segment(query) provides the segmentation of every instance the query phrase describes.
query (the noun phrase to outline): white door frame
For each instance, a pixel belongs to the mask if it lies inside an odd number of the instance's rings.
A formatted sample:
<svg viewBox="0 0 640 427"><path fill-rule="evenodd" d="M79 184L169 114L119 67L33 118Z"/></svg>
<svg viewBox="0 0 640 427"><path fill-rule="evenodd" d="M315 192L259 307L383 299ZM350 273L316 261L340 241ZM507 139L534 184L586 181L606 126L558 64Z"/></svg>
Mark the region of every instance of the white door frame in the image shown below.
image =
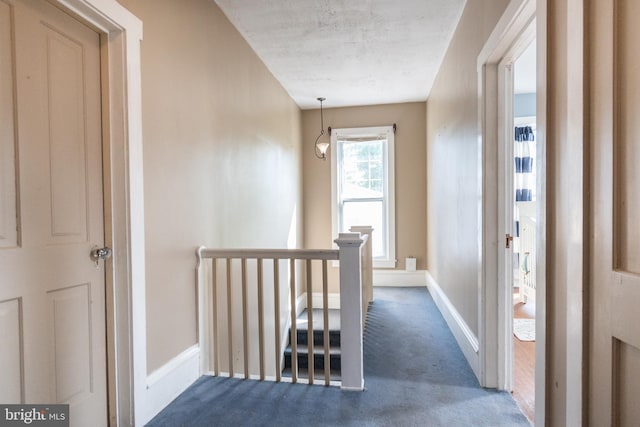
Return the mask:
<svg viewBox="0 0 640 427"><path fill-rule="evenodd" d="M524 30L519 37L504 55L498 65L498 166L498 236L504 236L503 243L498 245L498 313L499 359L504 365L504 369L498 367L498 378L499 387L509 391L513 390L513 314L513 246L507 251L506 244L506 235L515 236L514 223L514 155L513 151L514 107L513 103L514 89L513 85L514 73L514 64L517 59L535 38L535 19Z"/></svg>
<svg viewBox="0 0 640 427"><path fill-rule="evenodd" d="M104 191L105 244L113 248L113 257L106 265L106 308L109 424L129 426L145 418L139 415L144 406L144 391L146 387L146 343L144 221L142 158L140 45L142 38L142 22L115 0L49 0L69 12L101 34L101 52Z"/></svg>
<svg viewBox="0 0 640 427"><path fill-rule="evenodd" d="M512 266L509 253L505 249L505 233L512 234L513 201L507 206L507 193L513 180L513 176L506 176L513 170L505 165L512 150L512 140L513 104L505 96L513 91L513 71L511 65L537 34L537 94L545 94L546 77L544 53L547 47L544 32L546 17L539 8L536 20L536 0L511 0L505 11L478 56L479 124L481 149L478 163L482 196L478 214L482 228L479 244L481 259L479 274L479 327L481 385L506 390L511 390L513 358L512 335ZM545 314L544 245L540 244L536 259L538 274L536 286L536 425L544 426L545 352ZM543 97L538 95L537 116L537 159L544 159L544 131L546 123ZM537 231L537 240L542 243L545 227L545 217L541 214L546 208L544 197L539 197L537 216L540 221ZM544 194L545 171L543 162L537 162L537 194Z"/></svg>

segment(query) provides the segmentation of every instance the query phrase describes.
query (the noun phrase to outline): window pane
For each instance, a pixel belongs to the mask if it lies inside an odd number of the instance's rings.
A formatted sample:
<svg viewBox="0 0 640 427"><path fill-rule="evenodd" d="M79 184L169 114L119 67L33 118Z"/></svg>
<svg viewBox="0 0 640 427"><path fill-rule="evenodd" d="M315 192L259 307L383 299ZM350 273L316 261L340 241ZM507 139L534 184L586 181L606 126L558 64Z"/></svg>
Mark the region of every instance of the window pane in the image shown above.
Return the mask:
<svg viewBox="0 0 640 427"><path fill-rule="evenodd" d="M343 214L341 228L341 232L348 232L351 226L372 226L374 230L372 236L372 243L373 257L386 257L386 249L384 246L384 240L385 230L383 226L383 201L378 201L356 202L351 201L343 203Z"/></svg>
<svg viewBox="0 0 640 427"><path fill-rule="evenodd" d="M342 181L342 198L378 198L383 197L383 188L384 170L383 165L384 141L378 140L379 141L356 142L343 141L342 160L343 158Z"/></svg>

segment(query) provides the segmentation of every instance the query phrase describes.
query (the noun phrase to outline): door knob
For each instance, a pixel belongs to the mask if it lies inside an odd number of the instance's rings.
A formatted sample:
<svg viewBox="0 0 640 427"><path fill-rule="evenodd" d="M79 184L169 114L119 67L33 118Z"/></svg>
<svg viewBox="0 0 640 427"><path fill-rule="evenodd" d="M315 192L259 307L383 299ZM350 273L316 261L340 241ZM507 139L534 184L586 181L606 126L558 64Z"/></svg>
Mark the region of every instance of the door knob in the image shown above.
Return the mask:
<svg viewBox="0 0 640 427"><path fill-rule="evenodd" d="M96 264L97 267L98 265L99 260L105 260L111 257L112 253L112 252L111 248L107 247L98 248L97 246L93 248L92 249L90 253L90 257Z"/></svg>

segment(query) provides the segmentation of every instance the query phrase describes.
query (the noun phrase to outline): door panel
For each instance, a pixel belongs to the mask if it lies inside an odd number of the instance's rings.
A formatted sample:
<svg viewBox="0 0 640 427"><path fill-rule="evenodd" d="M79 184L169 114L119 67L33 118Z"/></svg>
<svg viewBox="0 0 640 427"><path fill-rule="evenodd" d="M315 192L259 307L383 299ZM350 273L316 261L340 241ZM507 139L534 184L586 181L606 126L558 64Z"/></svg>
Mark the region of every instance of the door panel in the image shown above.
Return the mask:
<svg viewBox="0 0 640 427"><path fill-rule="evenodd" d="M11 404L17 404L21 402L24 393L22 369L23 365L22 332L21 324L22 320L20 303L20 299L15 299L0 302L0 341L2 345L0 348L0 365L4 371L2 378L3 385L0 389L0 402Z"/></svg>
<svg viewBox="0 0 640 427"><path fill-rule="evenodd" d="M52 320L50 337L51 345L54 350L54 388L56 401L66 402L83 398L92 392L93 373L91 367L91 358L92 340L89 317L91 300L90 289L90 284L79 285L48 292L49 299L50 314Z"/></svg>
<svg viewBox="0 0 640 427"><path fill-rule="evenodd" d="M638 397L640 394L640 349L614 338L614 367L613 371L614 391L613 411L614 417L613 425L618 426L631 426L636 425L640 419L640 407L638 404Z"/></svg>
<svg viewBox="0 0 640 427"><path fill-rule="evenodd" d="M0 119L0 170L0 248L7 247L14 247L18 246L17 217L17 208L15 164L15 148L16 144L15 121L15 82L13 70L14 61L12 35L13 34L12 7L7 3L0 0Z"/></svg>
<svg viewBox="0 0 640 427"><path fill-rule="evenodd" d="M616 0L616 19L618 23L614 36L615 50L616 54L614 68L616 83L616 100L617 108L615 120L617 126L614 147L614 160L616 164L615 188L616 234L614 238L617 266L620 270L640 274L640 227L637 222L640 217L640 193L638 185L640 181L640 170L638 166L640 159L640 145L637 140L640 133L640 120L638 120L640 109L640 49L638 45L637 21L640 17L640 3L636 0Z"/></svg>
<svg viewBox="0 0 640 427"><path fill-rule="evenodd" d="M16 229L21 231L17 244L0 249L0 331L18 345L19 352L1 349L0 360L14 365L20 364L22 377L0 382L0 396L29 403L69 403L71 426L107 425L106 392L105 271L102 261L97 267L89 256L92 247L104 245L100 78L100 47L98 34L47 2L38 0L0 0L0 22L13 22L12 35L7 42L4 26L0 27L0 44L3 58L11 59L10 66L0 65L3 81L8 69L16 71L13 108L0 107L1 123L13 122L15 126L14 183L17 191L13 199L18 201ZM2 149L10 145L5 139L11 133L3 127L0 132ZM0 161L8 163L11 154L0 157ZM3 94L9 90L0 86Z"/></svg>
<svg viewBox="0 0 640 427"><path fill-rule="evenodd" d="M640 172L637 165L640 160L640 146L637 139L640 129L640 51L637 41L637 23L640 18L640 4L635 0L605 0L590 3L590 92L591 100L589 104L592 191L590 211L591 228L589 328L589 386L587 407L589 424L595 426L635 426L640 415L637 403L640 390L640 334L637 326L640 322L640 244Z"/></svg>
<svg viewBox="0 0 640 427"><path fill-rule="evenodd" d="M47 79L48 97L47 114L49 121L48 131L50 172L49 180L51 188L51 242L80 242L86 240L86 219L88 207L86 201L86 185L84 103L83 101L85 80L83 70L83 45L47 26L45 29L47 46L46 51L48 68Z"/></svg>

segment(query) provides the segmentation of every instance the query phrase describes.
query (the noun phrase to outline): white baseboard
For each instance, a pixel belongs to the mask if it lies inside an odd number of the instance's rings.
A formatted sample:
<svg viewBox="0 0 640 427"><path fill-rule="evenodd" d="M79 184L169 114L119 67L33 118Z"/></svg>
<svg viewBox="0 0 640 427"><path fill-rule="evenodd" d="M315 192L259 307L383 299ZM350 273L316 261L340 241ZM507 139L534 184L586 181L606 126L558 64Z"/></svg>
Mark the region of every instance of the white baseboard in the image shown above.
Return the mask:
<svg viewBox="0 0 640 427"><path fill-rule="evenodd" d="M158 369L147 376L146 386L146 392L144 398L144 413L142 419L137 419L136 424L144 425L156 415L181 393L195 381L200 377L200 349L197 344L187 349Z"/></svg>
<svg viewBox="0 0 640 427"><path fill-rule="evenodd" d="M426 271L424 270L411 271L399 270L384 270L380 269L378 270L373 270L373 286L407 287L420 286L427 286L427 283L425 275Z"/></svg>
<svg viewBox="0 0 640 427"><path fill-rule="evenodd" d="M328 296L328 309L340 309L340 293L329 293ZM323 308L324 306L323 301L323 297L322 293L316 293L314 292L312 296L312 303L314 308Z"/></svg>
<svg viewBox="0 0 640 427"><path fill-rule="evenodd" d="M425 274L428 289L435 303L445 320L467 360L477 378L480 378L480 369L479 346L478 338L471 330L444 292L433 278L427 270Z"/></svg>
<svg viewBox="0 0 640 427"><path fill-rule="evenodd" d="M340 309L340 293L329 293L328 296L328 309ZM312 304L314 309L323 308L323 297L322 293L318 292L314 292L312 295ZM299 308L298 315L303 310L307 308L307 294L305 293L298 297L297 304L298 310Z"/></svg>

